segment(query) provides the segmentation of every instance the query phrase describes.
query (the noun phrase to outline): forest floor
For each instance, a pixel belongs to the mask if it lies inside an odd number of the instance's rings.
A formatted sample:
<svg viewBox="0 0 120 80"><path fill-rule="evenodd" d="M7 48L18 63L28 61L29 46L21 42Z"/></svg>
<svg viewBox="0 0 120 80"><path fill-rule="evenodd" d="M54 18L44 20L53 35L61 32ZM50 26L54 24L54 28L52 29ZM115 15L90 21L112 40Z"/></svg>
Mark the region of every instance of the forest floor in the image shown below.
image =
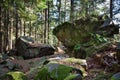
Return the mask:
<svg viewBox="0 0 120 80"><path fill-rule="evenodd" d="M104 55L108 55L116 53L114 49L115 48L111 48L111 49L101 51L96 54L91 56L92 57L89 57L86 59L87 63L87 70L86 72L87 76L82 80L109 80L109 79L113 73L112 71L115 71L109 66L108 66L110 61L111 62L113 61L112 58L108 57L110 56L106 56ZM12 64L16 64L19 65L19 69L17 70L24 72L27 76L29 79L29 80L33 80L33 78L37 72L34 72L33 70L32 74L30 74L31 72L31 68L35 68L35 66L43 60L45 60L51 58L60 57L58 56L66 57L66 58L70 56L67 55L62 53L59 53L49 56L39 58L27 59L29 60L19 59L9 60L10 62L10 66L12 62ZM75 67L77 66L79 68L78 64L74 65L72 64L74 63L69 63L71 64L63 63L69 65L69 66L73 65ZM104 64L102 63L105 61L101 61L103 60L103 56L105 57L106 63L106 64ZM4 67L4 70L7 71L7 68ZM108 63L108 65L105 65L107 64Z"/></svg>

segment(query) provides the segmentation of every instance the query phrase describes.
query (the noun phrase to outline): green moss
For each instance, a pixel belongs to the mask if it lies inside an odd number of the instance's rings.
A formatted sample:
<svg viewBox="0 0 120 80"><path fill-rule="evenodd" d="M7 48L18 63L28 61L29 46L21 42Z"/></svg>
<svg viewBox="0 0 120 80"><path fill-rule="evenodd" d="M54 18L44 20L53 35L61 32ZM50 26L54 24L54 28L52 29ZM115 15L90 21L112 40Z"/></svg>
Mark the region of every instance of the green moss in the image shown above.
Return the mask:
<svg viewBox="0 0 120 80"><path fill-rule="evenodd" d="M78 75L79 74L71 74L64 79L65 80L71 80L75 79Z"/></svg>
<svg viewBox="0 0 120 80"><path fill-rule="evenodd" d="M71 67L63 65L59 65L57 69L56 67L51 73L50 71L50 75L53 79L60 80L64 80L65 77L67 77L72 69Z"/></svg>
<svg viewBox="0 0 120 80"><path fill-rule="evenodd" d="M47 80L48 75L49 77L48 71L46 67L43 68L42 67L36 76L34 80Z"/></svg>
<svg viewBox="0 0 120 80"><path fill-rule="evenodd" d="M79 65L87 64L85 59L81 59L71 58L67 58L62 61L64 61L74 63L81 64Z"/></svg>
<svg viewBox="0 0 120 80"><path fill-rule="evenodd" d="M93 32L93 28L94 24L90 22L88 24L78 23L80 24L75 23L77 24L71 23L66 22L64 23L63 24L58 26L53 30L53 34L57 36L58 40L59 40L65 44L65 45L69 46L73 46L79 43L84 43L90 40L90 35L91 37L90 33ZM83 22L85 21L80 21Z"/></svg>
<svg viewBox="0 0 120 80"><path fill-rule="evenodd" d="M28 80L25 74L21 72L15 71L17 72L9 72L2 77L1 80Z"/></svg>
<svg viewBox="0 0 120 80"><path fill-rule="evenodd" d="M85 72L85 68L82 67L82 65L87 66L87 63L85 59L81 59L71 58L67 58L62 60L69 63L73 63L81 65L81 66L80 70L84 73Z"/></svg>
<svg viewBox="0 0 120 80"><path fill-rule="evenodd" d="M53 31L53 33L58 39L60 41L66 46L75 46L77 44L81 44L91 41L91 33L97 33L95 32L99 29L100 25L102 25L104 21L104 19L100 20L99 20L97 16L90 16L92 17L82 18L78 20L76 20L72 23L68 22L66 22L57 26Z"/></svg>
<svg viewBox="0 0 120 80"><path fill-rule="evenodd" d="M54 28L53 33L55 36L57 32L58 34L59 30L64 29L66 28L64 27L70 27L72 24L69 22L65 22L65 23L58 25L57 28Z"/></svg>
<svg viewBox="0 0 120 80"><path fill-rule="evenodd" d="M74 73L72 73L70 72L74 69L73 68L68 66L55 63L49 63L42 68L40 70L35 78L35 80L50 80L48 79L57 80L65 80L63 79L68 80L70 78L71 78L75 77Z"/></svg>
<svg viewBox="0 0 120 80"><path fill-rule="evenodd" d="M111 46L111 43L109 41L107 42L97 44L93 43L95 44L87 48L85 48L85 52L86 51L88 56L91 56L92 53L95 53L99 51L103 50L109 46Z"/></svg>

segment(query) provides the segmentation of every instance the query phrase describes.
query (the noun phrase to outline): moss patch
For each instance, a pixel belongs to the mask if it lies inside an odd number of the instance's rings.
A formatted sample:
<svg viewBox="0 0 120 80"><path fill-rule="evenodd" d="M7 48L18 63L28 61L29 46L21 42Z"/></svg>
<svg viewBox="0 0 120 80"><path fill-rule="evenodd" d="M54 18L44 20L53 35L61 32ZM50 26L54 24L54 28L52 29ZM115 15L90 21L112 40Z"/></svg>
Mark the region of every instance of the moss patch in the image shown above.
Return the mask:
<svg viewBox="0 0 120 80"><path fill-rule="evenodd" d="M67 80L71 78L71 79L75 77L75 75L72 75L75 73L71 73L73 69L73 68L65 65L54 63L49 63L46 65L42 68L41 68L36 77L35 80L40 80L38 79L43 80L50 80L48 79L57 80Z"/></svg>
<svg viewBox="0 0 120 80"><path fill-rule="evenodd" d="M1 76L1 80L27 80L27 78L25 74L21 72L15 71L17 72L9 72L2 77Z"/></svg>

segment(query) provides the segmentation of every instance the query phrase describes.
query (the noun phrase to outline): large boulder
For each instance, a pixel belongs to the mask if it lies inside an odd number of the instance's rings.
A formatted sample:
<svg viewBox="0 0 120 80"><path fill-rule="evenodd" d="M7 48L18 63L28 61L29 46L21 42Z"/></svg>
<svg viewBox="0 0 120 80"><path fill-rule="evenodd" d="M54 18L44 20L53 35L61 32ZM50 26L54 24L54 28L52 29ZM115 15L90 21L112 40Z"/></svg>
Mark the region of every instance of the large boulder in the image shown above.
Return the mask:
<svg viewBox="0 0 120 80"><path fill-rule="evenodd" d="M115 74L111 77L111 79L109 80L120 80L120 72L119 72Z"/></svg>
<svg viewBox="0 0 120 80"><path fill-rule="evenodd" d="M82 18L71 23L72 22L66 22L61 24L54 28L53 33L58 39L58 40L62 42L64 46L68 49L68 51L70 51L77 54L80 53L80 54L80 58L82 54L86 54L84 50L84 48L91 46L91 43L89 46L89 44L86 43L92 42L93 40L93 34L102 35L99 37L103 36L106 37L113 36L114 33L112 32L117 32L114 34L118 33L118 27L114 27L116 26L114 24L110 24L112 20L107 16L103 15L101 16L95 16L84 18L84 19ZM80 47L80 50L74 51L73 51L75 46L76 45L78 45L76 44L88 44L83 47L83 45ZM78 56L79 56L79 55L75 55ZM68 52L66 52L68 53L70 52Z"/></svg>
<svg viewBox="0 0 120 80"><path fill-rule="evenodd" d="M34 41L31 37L23 36L21 37L19 37L16 42L15 46L17 50L17 55L22 56L26 59L26 58L30 58L39 57L50 55L54 54L55 49L51 46L49 45L42 44L38 44L34 43Z"/></svg>
<svg viewBox="0 0 120 80"><path fill-rule="evenodd" d="M113 24L109 24L113 21L107 16L91 16L93 17L89 17L82 19L84 18L78 19L80 20L75 20L75 21L71 23L72 22L66 22L61 24L54 28L53 33L58 39L60 41L64 44L62 45L69 46L73 46L79 43L85 43L90 41L91 39L91 35L92 37L91 33L94 33L99 34L105 36L109 36L113 34L117 34L119 31L118 27L116 25L115 26L113 22Z"/></svg>
<svg viewBox="0 0 120 80"><path fill-rule="evenodd" d="M60 64L54 63L49 63L42 68L40 70L35 78L35 80L82 80L82 74L81 70L75 68Z"/></svg>
<svg viewBox="0 0 120 80"><path fill-rule="evenodd" d="M40 68L36 70L39 70L36 77L35 76L35 80L82 80L84 79L82 78L86 76L87 66L86 60L82 59L68 58L58 57L54 57L56 58L50 58L43 63L44 65Z"/></svg>

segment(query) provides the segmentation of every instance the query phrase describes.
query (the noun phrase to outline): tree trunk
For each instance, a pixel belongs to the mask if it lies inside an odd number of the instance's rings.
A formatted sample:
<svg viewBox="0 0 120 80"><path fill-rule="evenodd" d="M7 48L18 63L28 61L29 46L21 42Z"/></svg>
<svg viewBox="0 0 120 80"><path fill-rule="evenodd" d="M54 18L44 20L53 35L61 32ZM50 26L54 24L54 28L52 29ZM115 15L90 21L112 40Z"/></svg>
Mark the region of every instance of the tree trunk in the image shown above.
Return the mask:
<svg viewBox="0 0 120 80"><path fill-rule="evenodd" d="M0 4L0 32L2 28L2 6Z"/></svg>
<svg viewBox="0 0 120 80"><path fill-rule="evenodd" d="M45 9L45 20L44 33L44 43L47 43L47 34L46 36L47 32L47 9Z"/></svg>
<svg viewBox="0 0 120 80"><path fill-rule="evenodd" d="M64 20L65 23L66 19L66 0L65 0L65 1L64 5L65 3L64 9L65 13Z"/></svg>
<svg viewBox="0 0 120 80"><path fill-rule="evenodd" d="M18 25L18 16L17 7L16 3L14 3L15 13L15 17L16 21L15 22L15 30L16 28L15 37L15 44L18 37L19 30Z"/></svg>
<svg viewBox="0 0 120 80"><path fill-rule="evenodd" d="M0 4L0 53L2 53L2 48L3 50L2 43L3 43L2 38L3 35L2 30L2 6Z"/></svg>
<svg viewBox="0 0 120 80"><path fill-rule="evenodd" d="M29 24L29 36L31 37L32 30L31 21L30 19Z"/></svg>
<svg viewBox="0 0 120 80"><path fill-rule="evenodd" d="M70 17L70 21L73 22L74 18L74 0L71 0L71 6Z"/></svg>
<svg viewBox="0 0 120 80"><path fill-rule="evenodd" d="M8 41L9 43L8 38L8 30L9 18L9 11L8 10L4 10L4 51L6 52L8 49Z"/></svg>
<svg viewBox="0 0 120 80"><path fill-rule="evenodd" d="M37 28L35 26L35 42L37 38Z"/></svg>
<svg viewBox="0 0 120 80"><path fill-rule="evenodd" d="M26 36L26 27L25 20L23 24L24 26L24 36Z"/></svg>
<svg viewBox="0 0 120 80"><path fill-rule="evenodd" d="M112 20L113 14L113 0L110 0L110 17Z"/></svg>
<svg viewBox="0 0 120 80"><path fill-rule="evenodd" d="M4 42L3 37L3 29L2 31L3 26L4 14L2 6L2 4L0 4L0 53L3 53L3 46ZM2 1L1 0L1 2L2 2Z"/></svg>
<svg viewBox="0 0 120 80"><path fill-rule="evenodd" d="M50 14L49 16L50 8L50 2L48 0L48 29L47 34L48 32L47 36L48 34L48 39L47 37L48 41L50 37L49 38L50 26L50 21L49 23L50 19L49 21ZM49 45L49 40L48 42Z"/></svg>
<svg viewBox="0 0 120 80"><path fill-rule="evenodd" d="M4 52L3 51L3 47L2 42L3 44L3 39L2 38L3 34L4 33L0 32L0 53Z"/></svg>
<svg viewBox="0 0 120 80"><path fill-rule="evenodd" d="M18 25L18 15L16 13L16 21L15 26L16 30L15 35L15 44L18 37L19 30Z"/></svg>
<svg viewBox="0 0 120 80"><path fill-rule="evenodd" d="M58 8L59 14L59 20L58 24L62 23L61 22L61 0L59 0L59 4Z"/></svg>
<svg viewBox="0 0 120 80"><path fill-rule="evenodd" d="M10 24L9 31L9 48L12 49L12 40L13 34L12 36L13 30L13 19L12 19Z"/></svg>
<svg viewBox="0 0 120 80"><path fill-rule="evenodd" d="M20 36L23 36L23 23L22 25L23 20L20 18Z"/></svg>
<svg viewBox="0 0 120 80"><path fill-rule="evenodd" d="M89 16L88 15L88 3L84 4L86 5L85 8L85 17Z"/></svg>

